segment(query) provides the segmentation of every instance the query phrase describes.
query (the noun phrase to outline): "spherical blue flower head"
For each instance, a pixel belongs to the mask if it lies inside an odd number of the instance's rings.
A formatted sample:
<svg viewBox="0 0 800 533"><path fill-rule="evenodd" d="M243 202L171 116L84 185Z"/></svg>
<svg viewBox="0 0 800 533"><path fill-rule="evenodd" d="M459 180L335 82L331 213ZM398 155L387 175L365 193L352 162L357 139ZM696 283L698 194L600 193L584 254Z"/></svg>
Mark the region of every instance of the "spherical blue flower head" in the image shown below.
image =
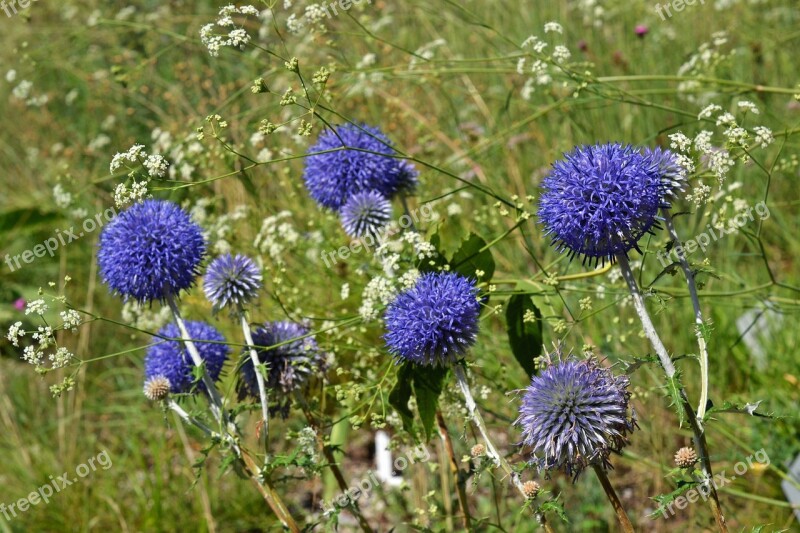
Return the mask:
<svg viewBox="0 0 800 533"><path fill-rule="evenodd" d="M352 237L358 238L368 235L376 236L380 231L390 221L392 211L390 202L386 198L376 191L364 191L354 195L345 203L340 212L343 227L346 233Z"/></svg>
<svg viewBox="0 0 800 533"><path fill-rule="evenodd" d="M632 147L617 144L578 147L554 164L550 175L544 179L542 186L544 190L539 201L538 218L559 251L569 250L570 256L581 255L595 263L609 259L613 261L616 255L638 248L637 241L646 233L657 227L658 212L661 207L669 207L665 197L667 189L663 172L655 171L658 166L653 157L646 157Z"/></svg>
<svg viewBox="0 0 800 533"><path fill-rule="evenodd" d="M480 305L476 297L478 292L473 280L452 272L424 273L412 288L402 293L389 305L385 315L387 333L384 337L390 353L402 359L421 365L445 366L455 362L476 342Z"/></svg>
<svg viewBox="0 0 800 533"><path fill-rule="evenodd" d="M627 436L636 426L634 415L629 406L628 378L624 376L615 376L607 369L590 360L579 361L570 358L564 361L556 361L532 379L530 386L525 390L518 419L514 422L522 428L523 444L533 449L533 463L542 471L561 469L576 478L587 465L597 464L607 468L611 467L608 458L611 452L619 452L629 442Z"/></svg>
<svg viewBox="0 0 800 533"><path fill-rule="evenodd" d="M196 392L197 389L205 391L205 385L201 382L194 382L194 363L183 342L175 340L157 340L148 350L145 360L145 383L156 377L161 376L169 380L171 393L183 393ZM186 327L190 337L194 342L211 380L216 381L219 377L224 363L228 355L228 348L224 336L209 324L197 321L186 321ZM176 324L170 323L159 330L159 335L168 338L181 338L182 336Z"/></svg>
<svg viewBox="0 0 800 533"><path fill-rule="evenodd" d="M309 149L309 155L306 159L304 179L307 188L313 199L323 206L339 211L352 196L362 191L377 191L389 200L400 190L412 189L416 183L417 172L408 161L390 157L396 154L390 141L379 129L365 125L345 124L337 127L335 131L327 130L321 134L316 144ZM360 150L337 150L343 146L355 148ZM317 153L336 149L335 151L323 154Z"/></svg>
<svg viewBox="0 0 800 533"><path fill-rule="evenodd" d="M262 285L262 277L260 269L251 258L243 255L238 255L225 254L213 260L207 269L204 282L204 291L207 298L217 310L230 305L236 307L243 305L255 298Z"/></svg>
<svg viewBox="0 0 800 533"><path fill-rule="evenodd" d="M261 346L257 350L259 361L269 367L268 379L264 382L268 388L278 392L278 396L272 398L282 407L287 407L290 400L290 393L301 388L313 374L325 371L327 364L327 354L320 349L315 339L311 336L299 339L309 333L309 329L299 324L289 321L277 321L266 323L252 332L253 341L256 346ZM242 362L239 373L238 391L240 399L249 396L258 399L259 393L254 367L247 348L242 353ZM268 347L279 345L273 348Z"/></svg>
<svg viewBox="0 0 800 533"><path fill-rule="evenodd" d="M660 176L661 184L661 196L665 204L669 204L670 197L676 196L678 192L683 192L686 179L686 170L680 163L676 155L669 150L657 147L653 149L647 148L644 149L643 156L648 163L649 167L648 172Z"/></svg>
<svg viewBox="0 0 800 533"><path fill-rule="evenodd" d="M132 297L141 303L156 300L165 300L168 295L176 295L182 290L192 286L198 273L198 266L206 250L205 240L200 229L180 207L171 202L151 199L135 204L112 220L104 229L100 237L98 255L98 263L101 276L112 292L118 293L126 299Z"/></svg>

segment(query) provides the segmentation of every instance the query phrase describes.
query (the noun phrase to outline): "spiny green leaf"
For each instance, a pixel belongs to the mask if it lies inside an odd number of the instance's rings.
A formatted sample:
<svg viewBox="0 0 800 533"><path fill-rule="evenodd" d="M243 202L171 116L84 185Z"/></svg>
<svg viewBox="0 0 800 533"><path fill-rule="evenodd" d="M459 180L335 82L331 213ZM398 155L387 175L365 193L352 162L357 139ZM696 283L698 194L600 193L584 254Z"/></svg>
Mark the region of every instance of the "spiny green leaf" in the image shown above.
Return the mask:
<svg viewBox="0 0 800 533"><path fill-rule="evenodd" d="M704 420L707 420L713 413L729 413L744 414L757 417L770 418L775 418L770 414L765 414L756 412L762 400L760 400L753 403L747 403L744 405L737 404L727 401L726 401L720 406L713 406L707 410Z"/></svg>
<svg viewBox="0 0 800 533"><path fill-rule="evenodd" d="M676 372L672 378L667 378L666 389L667 393L671 401L670 405L674 407L678 416L679 423L679 427L682 427L686 421L686 414L683 407L683 403L680 391L681 391L682 387L680 380L680 372Z"/></svg>

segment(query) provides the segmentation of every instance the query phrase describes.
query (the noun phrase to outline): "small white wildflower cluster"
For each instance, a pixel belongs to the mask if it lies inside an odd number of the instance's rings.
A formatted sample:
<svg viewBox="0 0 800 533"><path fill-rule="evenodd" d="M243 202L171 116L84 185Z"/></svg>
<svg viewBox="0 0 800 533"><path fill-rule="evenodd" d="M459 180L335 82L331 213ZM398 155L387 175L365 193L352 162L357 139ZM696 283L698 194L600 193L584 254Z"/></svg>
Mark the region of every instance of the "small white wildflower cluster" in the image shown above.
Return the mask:
<svg viewBox="0 0 800 533"><path fill-rule="evenodd" d="M530 50L535 57L532 62L530 68L526 69L526 64L529 58L525 57L519 59L517 63L517 72L524 76L527 70L530 74L523 87L521 93L523 99L530 100L536 86L547 86L553 83L554 76L561 73L561 65L565 65L572 56L571 51L563 44L554 45L550 54L545 53L550 44L536 35L531 35L520 45L523 50ZM563 28L559 23L550 21L544 25L544 34L563 35Z"/></svg>
<svg viewBox="0 0 800 533"><path fill-rule="evenodd" d="M689 174L694 172L696 168L694 156L698 158L701 164L713 173L721 186L736 163L736 156L744 163L750 161L746 150L754 145L764 149L775 141L772 132L768 127L761 125L755 126L749 129L742 126L733 113L724 110L720 105L712 103L703 107L698 114L698 120L713 122L716 127L722 130L725 140L719 147L713 143L714 130L701 130L692 139L680 131L669 135L670 146L676 153L679 162ZM711 188L702 182L697 184L687 198L698 206L711 201ZM756 104L750 101L742 100L737 103L737 109L743 114L759 115L760 111ZM736 150L738 155L734 156Z"/></svg>
<svg viewBox="0 0 800 533"><path fill-rule="evenodd" d="M217 57L221 48L227 46L234 48L242 49L246 44L250 42L251 38L245 29L237 24L234 19L234 15L260 17L260 11L256 8L250 5L238 7L231 5L220 8L219 17L215 23L210 23L203 26L200 31L201 42L206 46L211 56ZM229 32L226 34L220 34L214 33L216 26L224 29Z"/></svg>
<svg viewBox="0 0 800 533"><path fill-rule="evenodd" d="M145 306L133 300L129 300L122 305L121 316L123 321L135 328L147 331L157 331L169 322L172 316L169 307L163 306L156 309L149 306Z"/></svg>
<svg viewBox="0 0 800 533"><path fill-rule="evenodd" d="M283 262L282 256L285 250L293 250L299 241L300 235L291 221L287 220L293 215L289 210L283 210L277 214L264 219L260 230L255 239L254 244L255 248L262 252L268 254L274 261Z"/></svg>
<svg viewBox="0 0 800 533"><path fill-rule="evenodd" d="M712 40L701 44L698 49L678 70L678 76L707 76L713 73L718 65L731 56L733 52L725 54L720 50L728 41L727 33L723 32L716 32L712 34ZM687 80L678 83L678 90L689 102L697 102L706 100L710 95L697 92L702 83L694 80Z"/></svg>
<svg viewBox="0 0 800 533"><path fill-rule="evenodd" d="M32 365L36 366L38 370L43 370L49 360L51 370L65 367L71 360L73 356L66 348L57 346L53 328L47 324L37 327L36 331L32 332L30 336L34 343L23 348L22 359ZM80 314L73 310L68 310L60 313L63 324L57 329L76 331L77 326L81 324ZM15 347L19 347L19 342L27 333L22 327L22 322L18 321L11 325L6 337ZM29 302L25 315L34 314L41 316L47 311L48 307L43 298ZM56 348L51 353L47 353L50 348Z"/></svg>
<svg viewBox="0 0 800 533"><path fill-rule="evenodd" d="M12 90L12 97L18 100L24 101L25 105L32 107L42 107L49 101L49 97L45 94L36 96L32 94L33 84L30 80L21 80ZM12 69L7 72L6 79L11 84L16 78L16 71Z"/></svg>
<svg viewBox="0 0 800 533"><path fill-rule="evenodd" d="M69 192L65 191L61 183L57 183L53 189L53 195L56 205L60 208L64 209L68 207L72 202L72 196Z"/></svg>
<svg viewBox="0 0 800 533"><path fill-rule="evenodd" d="M205 151L204 146L197 140L195 135L189 135L185 137L183 141L176 141L173 137L171 133L160 128L156 128L152 131L151 136L153 143L153 151L156 153L167 154L170 162L168 166L168 172L169 178L174 180L181 179L186 181L190 180L196 170L196 166L195 162L198 156Z"/></svg>
<svg viewBox="0 0 800 533"><path fill-rule="evenodd" d="M587 27L602 28L607 16L606 9L601 5L603 0L573 0L568 3L570 9L578 11L582 18L582 24Z"/></svg>
<svg viewBox="0 0 800 533"><path fill-rule="evenodd" d="M127 204L139 202L148 197L148 185L151 178L165 178L169 167L169 162L162 156L158 154L148 154L144 149L144 144L135 144L125 152L120 152L114 155L110 164L110 173L114 174L124 166L131 170L127 176L133 181L129 187L126 183L119 183L114 190L114 200L117 207L122 207ZM146 173L138 171L139 166L145 167Z"/></svg>
<svg viewBox="0 0 800 533"><path fill-rule="evenodd" d="M305 28L311 33L327 33L327 27L323 21L327 18L332 18L331 9L335 2L329 5L313 3L306 6L301 14L291 14L287 20L286 25L289 32L295 35L300 35ZM354 5L359 2L353 2Z"/></svg>

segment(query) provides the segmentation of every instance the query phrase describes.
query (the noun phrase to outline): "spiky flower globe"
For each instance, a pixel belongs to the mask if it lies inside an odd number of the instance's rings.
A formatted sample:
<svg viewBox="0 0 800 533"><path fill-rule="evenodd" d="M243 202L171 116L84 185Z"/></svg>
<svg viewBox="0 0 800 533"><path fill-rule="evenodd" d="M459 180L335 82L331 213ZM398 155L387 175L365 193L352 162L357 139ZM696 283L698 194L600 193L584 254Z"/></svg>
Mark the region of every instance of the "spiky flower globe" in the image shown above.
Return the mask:
<svg viewBox="0 0 800 533"><path fill-rule="evenodd" d="M148 383L159 378L167 379L171 393L185 393L196 392L197 389L205 391L205 385L201 382L196 382L194 375L195 364L182 341L174 340L165 341L158 339L148 350L145 360L145 378L146 388ZM209 324L198 321L186 321L186 328L204 363L207 372L212 381L217 381L229 353L224 336ZM162 337L177 339L182 337L176 324L170 322L157 333Z"/></svg>
<svg viewBox="0 0 800 533"><path fill-rule="evenodd" d="M171 386L170 381L165 377L161 375L157 375L147 380L144 385L143 390L144 395L151 401L159 401L167 398L170 392Z"/></svg>
<svg viewBox="0 0 800 533"><path fill-rule="evenodd" d="M636 427L635 419L629 404L630 394L627 390L630 381L624 376L616 376L608 369L602 367L592 360L578 360L569 358L552 363L532 379L530 386L525 390L516 424L522 428L523 444L532 448L533 454L532 463L545 473L559 468L575 478L589 465L599 465L607 469L611 466L608 458L611 452L619 453L628 443L628 436Z"/></svg>
<svg viewBox="0 0 800 533"><path fill-rule="evenodd" d="M476 342L480 306L476 296L478 291L473 280L452 272L424 273L414 286L402 293L389 305L384 317L387 331L384 337L390 353L401 359L428 366L446 366L455 362Z"/></svg>
<svg viewBox="0 0 800 533"><path fill-rule="evenodd" d="M584 261L603 262L607 259L613 261L617 254L625 254L633 249L639 250L637 242L645 234L658 227L659 209L670 207L669 198L680 186L682 175L678 164L671 152L658 150L644 152L629 145L606 144L578 147L554 164L551 172L542 183L543 191L539 202L538 217L559 252L568 251L570 256L584 256Z"/></svg>
<svg viewBox="0 0 800 533"><path fill-rule="evenodd" d="M364 191L354 195L345 203L340 212L343 227L346 233L352 237L358 238L370 235L374 237L385 227L391 217L391 204L386 198L376 191Z"/></svg>
<svg viewBox="0 0 800 533"><path fill-rule="evenodd" d="M387 137L377 128L365 125L345 124L337 127L335 131L327 130L321 134L316 144L309 149L309 155L306 159L304 174L305 184L312 198L322 206L338 211L355 194L366 191L376 191L388 199L392 198L398 191L412 189L416 184L417 172L407 161L393 157L396 153ZM343 146L357 149L341 150Z"/></svg>
<svg viewBox="0 0 800 533"><path fill-rule="evenodd" d="M239 307L254 299L262 285L262 277L260 269L251 258L238 254L233 257L230 253L215 258L208 267L206 273L203 287L207 298L212 304L216 311L227 306Z"/></svg>
<svg viewBox="0 0 800 533"><path fill-rule="evenodd" d="M309 329L299 324L289 321L277 321L266 323L252 332L253 342L258 347L257 351L260 363L268 366L269 372L265 383L266 387L279 393L272 396L286 413L292 392L301 388L312 375L322 372L327 368L327 354L321 350L313 336L301 338L309 333ZM249 350L243 350L238 382L237 386L240 400L246 397L259 398L259 391L254 367L249 355Z"/></svg>
<svg viewBox="0 0 800 533"><path fill-rule="evenodd" d="M161 301L192 286L198 273L198 266L206 250L206 244L200 227L176 204L166 201L150 199L133 205L113 219L104 229L99 239L98 263L101 276L112 292L119 294L126 300L131 297L142 303L156 300Z"/></svg>

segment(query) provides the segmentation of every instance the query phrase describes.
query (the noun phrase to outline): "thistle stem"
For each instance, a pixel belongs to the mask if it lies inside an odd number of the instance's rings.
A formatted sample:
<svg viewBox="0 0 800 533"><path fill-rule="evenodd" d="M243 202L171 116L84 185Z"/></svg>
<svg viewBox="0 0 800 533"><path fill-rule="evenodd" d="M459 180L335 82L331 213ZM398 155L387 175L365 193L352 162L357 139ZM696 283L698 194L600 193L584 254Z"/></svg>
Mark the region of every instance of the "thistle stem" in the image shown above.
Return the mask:
<svg viewBox="0 0 800 533"><path fill-rule="evenodd" d="M595 464L593 467L596 474L616 514L620 525L623 532L628 533L633 533L634 531L633 527L622 504L609 480L603 467Z"/></svg>
<svg viewBox="0 0 800 533"><path fill-rule="evenodd" d="M181 340L186 348L195 366L203 369L202 381L208 393L212 412L217 420L222 423L223 419L222 412L222 403L221 398L213 382L204 367L203 360L190 336L173 295L167 295L166 300L170 308L181 335Z"/></svg>
<svg viewBox="0 0 800 533"><path fill-rule="evenodd" d="M258 388L262 412L264 444L266 450L269 437L269 419L268 394L261 370L261 363L252 336L248 322L246 312L241 307L239 311L241 324L245 340L248 346L249 355L252 362Z"/></svg>
<svg viewBox="0 0 800 533"><path fill-rule="evenodd" d="M705 416L708 399L709 379L709 360L706 340L703 331L704 321L699 301L695 277L684 254L677 254L680 265L684 273L694 312L700 359L701 385L700 398L697 411L697 417L702 428L702 422ZM668 232L676 245L682 244L673 223L672 217L667 209L662 210Z"/></svg>
<svg viewBox="0 0 800 533"><path fill-rule="evenodd" d="M617 257L623 277L627 283L633 299L635 309L640 319L644 332L656 353L668 379L673 380L676 376L676 370L672 361L652 322L627 257L624 253L619 253ZM727 528L713 480L713 475L704 433L689 401L685 389L678 383L680 400L689 422L700 459L710 496L710 505L718 527L721 533L727 533Z"/></svg>
<svg viewBox="0 0 800 533"><path fill-rule="evenodd" d="M512 482L524 499L528 500L522 482L518 473L514 471L504 457L500 455L489 436L485 423L478 409L475 401L471 393L464 369L459 363L454 366L454 371L458 385L465 399L467 406L469 418L478 429L484 441L488 455L493 461L498 466L511 478ZM536 517L540 524L547 532L551 532L552 530L543 513L536 511Z"/></svg>

